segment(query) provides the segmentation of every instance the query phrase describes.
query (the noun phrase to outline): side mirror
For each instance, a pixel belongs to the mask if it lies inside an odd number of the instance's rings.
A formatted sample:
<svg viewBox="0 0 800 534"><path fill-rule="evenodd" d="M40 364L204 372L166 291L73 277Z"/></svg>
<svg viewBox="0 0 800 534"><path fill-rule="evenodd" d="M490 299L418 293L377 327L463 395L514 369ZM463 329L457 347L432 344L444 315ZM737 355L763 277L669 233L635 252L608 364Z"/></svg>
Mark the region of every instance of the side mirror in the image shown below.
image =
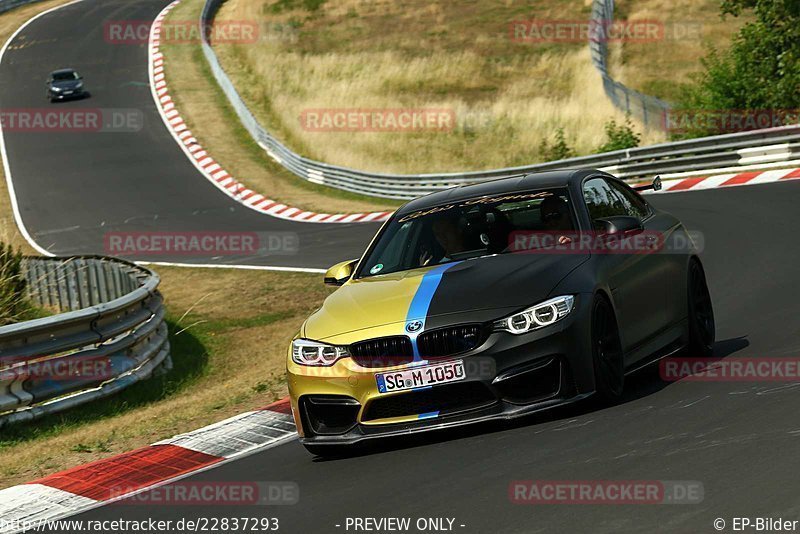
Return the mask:
<svg viewBox="0 0 800 534"><path fill-rule="evenodd" d="M656 176L651 184L641 185L633 187L634 190L640 192L649 190L658 191L662 190L662 182L660 176Z"/></svg>
<svg viewBox="0 0 800 534"><path fill-rule="evenodd" d="M642 232L644 229L641 220L635 217L627 216L615 216L596 219L594 222L598 231L602 234L612 236L622 236L626 234Z"/></svg>
<svg viewBox="0 0 800 534"><path fill-rule="evenodd" d="M660 177L661 176L656 176L656 177L653 182L652 186L654 191L660 191L662 188L662 181Z"/></svg>
<svg viewBox="0 0 800 534"><path fill-rule="evenodd" d="M358 260L349 260L337 264L328 269L324 277L324 282L326 285L341 286L351 278Z"/></svg>

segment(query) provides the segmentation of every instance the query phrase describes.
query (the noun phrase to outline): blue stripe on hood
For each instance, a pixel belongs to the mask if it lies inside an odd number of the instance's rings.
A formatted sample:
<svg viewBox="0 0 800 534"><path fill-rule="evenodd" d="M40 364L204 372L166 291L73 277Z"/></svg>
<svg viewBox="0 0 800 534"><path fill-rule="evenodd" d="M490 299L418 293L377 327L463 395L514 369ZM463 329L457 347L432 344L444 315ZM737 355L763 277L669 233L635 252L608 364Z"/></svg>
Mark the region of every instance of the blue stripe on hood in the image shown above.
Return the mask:
<svg viewBox="0 0 800 534"><path fill-rule="evenodd" d="M441 281L443 274L449 269L461 262L453 262L434 267L423 275L422 279L409 307L406 320L406 325L412 321L421 321L422 327L415 332L408 332L412 343L414 357L414 361L420 361L421 359L417 345L417 338L418 334L424 331L425 322L432 299Z"/></svg>

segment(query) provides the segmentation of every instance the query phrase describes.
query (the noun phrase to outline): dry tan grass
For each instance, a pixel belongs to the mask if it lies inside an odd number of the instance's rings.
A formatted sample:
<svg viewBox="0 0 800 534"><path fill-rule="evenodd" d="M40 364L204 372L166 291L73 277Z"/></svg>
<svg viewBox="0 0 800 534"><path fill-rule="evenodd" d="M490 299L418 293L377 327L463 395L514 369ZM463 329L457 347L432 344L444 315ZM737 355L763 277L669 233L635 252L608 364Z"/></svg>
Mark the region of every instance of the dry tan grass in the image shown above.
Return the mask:
<svg viewBox="0 0 800 534"><path fill-rule="evenodd" d="M171 317L178 318L191 309L180 323L189 330L177 336L197 334L206 346L208 361L203 374L184 390L160 400L108 417L53 428L41 434L2 443L0 447L0 487L5 487L103 457L121 453L212 423L245 411L259 408L286 394L284 376L287 344L305 318L329 292L323 285L319 275L277 273L252 271L185 269L160 267L162 287Z"/></svg>
<svg viewBox="0 0 800 534"><path fill-rule="evenodd" d="M563 127L569 144L581 154L593 153L604 138L603 126L609 119L624 120L603 94L599 75L592 69L585 43L531 44L512 42L508 36L509 21L539 19L586 20L592 1L554 1L535 5L513 0L490 0L472 3L418 0L329 0L312 14L298 9L276 13L274 0L228 0L217 17L217 21L249 21L261 24L260 42L214 45L225 67L259 119L297 151L324 161L375 171L407 173L482 169L531 163L542 160L539 149L542 139L551 139L556 128ZM676 96L679 84L687 80L706 44L724 45L739 23L733 20L719 21L717 0L648 0L618 2L617 19L662 21L668 30L700 30L700 38L677 38L642 44L612 44L612 64L615 75L635 88L664 97ZM303 110L325 108L427 108L453 109L461 127L446 133L307 132L298 118ZM643 145L666 140L663 132L645 129L638 123Z"/></svg>
<svg viewBox="0 0 800 534"><path fill-rule="evenodd" d="M692 74L702 70L698 59L705 55L709 46L726 48L732 37L751 16L746 14L739 18L727 17L723 20L720 16L719 1L677 0L622 0L617 3L617 10L630 20L651 20L663 23L666 31L665 42L612 44L612 73L618 80L635 89L670 100L678 99L681 85L690 82Z"/></svg>
<svg viewBox="0 0 800 534"><path fill-rule="evenodd" d="M259 21L262 38L258 44L219 44L215 46L225 67L260 120L302 153L328 162L376 171L408 173L483 169L531 163L542 159L538 151L542 138L551 139L556 128L564 127L568 142L580 153L592 153L603 140L603 124L610 119L625 119L604 96L599 75L592 69L587 48L583 43L549 44L512 43L508 36L508 24L514 20L558 18L584 19L587 10L568 2L551 2L547 8L530 6L522 10L520 2L482 2L469 5L418 1L365 3L354 0L329 0L315 16L304 19L295 12L275 14L270 10L271 0L231 0L224 5L217 21ZM453 132L307 132L298 119L303 110L321 108L441 108L454 110L458 125ZM296 35L286 31L287 25L300 16L303 28ZM664 139L659 132L645 132L645 144Z"/></svg>
<svg viewBox="0 0 800 534"><path fill-rule="evenodd" d="M221 165L246 186L277 201L321 213L351 213L369 211L392 210L398 203L386 200L360 196L309 183L291 174L279 167L252 141L228 106L227 102L208 71L206 62L197 43L173 43L163 45L167 67L166 71L171 93L184 119L197 139ZM168 21L195 21L205 0L186 0L170 13Z"/></svg>
<svg viewBox="0 0 800 534"><path fill-rule="evenodd" d="M257 63L265 80L270 72L281 72L253 91L271 92L272 109L278 109L283 129L288 138L301 140L315 158L342 165L375 171L409 173L484 169L526 164L541 160L538 148L544 137L551 140L556 127L564 127L568 142L580 153L591 153L603 140L603 124L611 118L624 121L623 114L615 110L603 93L599 76L586 66L589 62L588 49L560 55L548 54L519 66L506 67L529 73L523 78L508 81L495 99L471 103L458 97L443 96L434 100L417 101L385 95L386 86L410 87L418 83L433 86L440 77L454 78L460 74L464 81L478 79L484 69L478 57L468 52L446 57L419 58L404 64L396 52L361 54L359 58L330 55L302 58L290 53L277 56L269 64ZM305 132L296 118L306 109L333 108L444 108L454 111L456 118L475 122L474 128L442 133L342 132ZM542 84L532 84L531 79L544 78L553 70L563 74L558 85L565 85L564 91L542 92ZM360 72L365 78L359 79L343 74L345 62ZM645 143L663 139L659 132L645 134Z"/></svg>

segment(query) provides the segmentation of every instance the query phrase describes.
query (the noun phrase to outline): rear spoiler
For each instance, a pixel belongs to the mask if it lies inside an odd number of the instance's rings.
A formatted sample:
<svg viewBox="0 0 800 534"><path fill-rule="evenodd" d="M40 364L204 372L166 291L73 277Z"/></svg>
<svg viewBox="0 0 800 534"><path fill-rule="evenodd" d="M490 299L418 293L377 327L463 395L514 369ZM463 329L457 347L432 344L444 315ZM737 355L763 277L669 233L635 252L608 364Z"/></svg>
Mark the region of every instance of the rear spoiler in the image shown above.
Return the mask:
<svg viewBox="0 0 800 534"><path fill-rule="evenodd" d="M640 192L649 190L658 191L662 190L662 182L660 177L656 176L652 183L650 184L634 186L633 189Z"/></svg>

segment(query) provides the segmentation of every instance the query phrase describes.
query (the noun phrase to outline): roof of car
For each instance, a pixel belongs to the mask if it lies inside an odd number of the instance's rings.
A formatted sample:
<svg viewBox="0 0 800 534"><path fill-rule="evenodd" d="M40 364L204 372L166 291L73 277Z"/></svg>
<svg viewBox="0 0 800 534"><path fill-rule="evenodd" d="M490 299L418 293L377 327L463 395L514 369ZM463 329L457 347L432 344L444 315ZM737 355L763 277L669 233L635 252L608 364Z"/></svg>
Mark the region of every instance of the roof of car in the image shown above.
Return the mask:
<svg viewBox="0 0 800 534"><path fill-rule="evenodd" d="M439 205L492 195L496 195L543 188L564 187L575 181L580 181L590 174L604 173L595 169L565 169L528 174L520 177L504 178L482 182L475 184L456 187L436 192L420 197L409 202L399 209L397 213L402 214Z"/></svg>
<svg viewBox="0 0 800 534"><path fill-rule="evenodd" d="M76 72L75 69L70 68L67 68L63 69L59 69L52 72L51 71L51 75L60 74L72 73Z"/></svg>

